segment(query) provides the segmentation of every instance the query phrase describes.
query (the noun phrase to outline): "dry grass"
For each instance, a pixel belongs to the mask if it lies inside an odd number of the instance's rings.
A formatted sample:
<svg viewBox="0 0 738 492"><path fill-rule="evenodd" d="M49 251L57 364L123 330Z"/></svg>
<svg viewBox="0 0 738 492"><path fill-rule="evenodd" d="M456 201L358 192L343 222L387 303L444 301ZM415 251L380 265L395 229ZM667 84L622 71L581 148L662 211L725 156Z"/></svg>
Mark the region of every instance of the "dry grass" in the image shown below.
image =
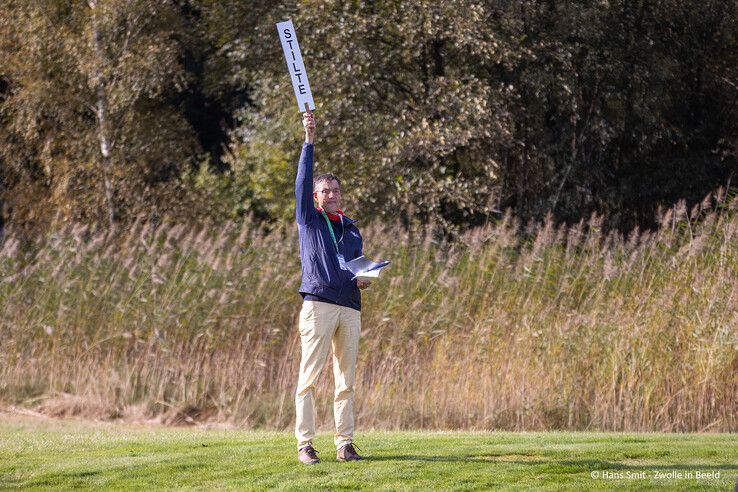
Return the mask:
<svg viewBox="0 0 738 492"><path fill-rule="evenodd" d="M737 431L738 423L738 201L712 197L688 213L681 204L667 213L658 232L603 235L596 219L567 229L546 223L522 237L510 216L493 226L472 231L451 245L434 243L428 235L376 224L364 230L366 254L394 261L381 280L365 293L356 405L359 426L366 428L560 429L692 431ZM300 346L297 333L299 262L295 229L292 224L265 234L249 223L217 227L160 226L155 230L140 222L123 234L94 234L76 225L38 244L31 258L11 236L5 243L0 260L0 331L0 401L53 415L110 418L152 418L167 423L227 422L251 428L290 428ZM331 372L325 371L318 390L323 428L331 426Z"/></svg>

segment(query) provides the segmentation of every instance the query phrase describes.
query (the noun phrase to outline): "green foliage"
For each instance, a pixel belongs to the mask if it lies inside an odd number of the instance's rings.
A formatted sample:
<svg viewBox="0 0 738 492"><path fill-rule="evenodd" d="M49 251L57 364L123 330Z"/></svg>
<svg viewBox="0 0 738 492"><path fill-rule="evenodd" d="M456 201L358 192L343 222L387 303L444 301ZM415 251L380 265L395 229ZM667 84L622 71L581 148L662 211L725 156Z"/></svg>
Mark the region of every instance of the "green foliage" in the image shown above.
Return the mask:
<svg viewBox="0 0 738 492"><path fill-rule="evenodd" d="M300 136L294 124L294 115L287 112L283 112L265 121L245 113L239 144L235 145L233 159L228 161L240 188L251 191L251 199L245 206L260 218L277 219L284 222L294 221L295 207L295 188L296 166L301 146L294 143L300 141Z"/></svg>
<svg viewBox="0 0 738 492"><path fill-rule="evenodd" d="M107 214L135 213L144 206L158 206L161 210L173 205L157 195L159 185L177 174L199 150L189 125L167 100L188 85L182 63L184 34L176 10L167 3L144 0L129 1L105 0L72 4L50 0L41 2L4 2L2 14L4 18L3 33L10 39L2 47L5 75L10 81L9 95L2 105L7 118L0 149L8 191L3 198L13 206L29 193L29 185L39 187L43 206L50 218L104 222ZM26 217L20 212L16 218L20 222Z"/></svg>
<svg viewBox="0 0 738 492"><path fill-rule="evenodd" d="M452 2L428 11L420 5L388 3L373 5L324 2L315 8L299 12L295 19L318 106L316 113L319 123L316 148L317 164L323 171L333 171L345 177L354 204L361 215L370 216L376 213L401 214L406 220L414 216L445 221L453 217L462 220L464 214L488 212L487 201L496 177L496 163L489 159L489 149L500 145L505 139L503 127L504 111L499 111L500 97L477 73L473 66L463 64L464 56L476 56L487 50L496 61L506 56L494 49L495 37L480 40L475 25L482 20L480 9L467 2ZM273 90L262 92L260 112L271 129L263 138L294 148L296 143L282 127L288 114L297 121L288 80L283 72L279 51L272 54L281 62L272 69ZM460 9L471 14L468 18L455 15Z"/></svg>
<svg viewBox="0 0 738 492"><path fill-rule="evenodd" d="M495 211L511 207L520 218L541 220L548 215L571 224L596 212L604 215L606 228L656 227L657 210L685 198L691 207L710 191L731 181L738 170L738 33L734 0L594 3L525 1L506 3L473 0L346 2L323 0L306 3L193 0L178 2L95 0L80 2L7 0L0 7L0 166L4 220L14 229L47 230L54 221L128 222L140 212L171 217L219 218L246 215L269 221L290 220L291 178L300 144L300 125L274 24L288 17L295 21L317 105L317 167L343 176L348 192L346 207L353 215L399 217L405 225L434 222L446 233L499 218ZM209 159L210 189L221 189L206 200L191 178L204 158Z"/></svg>
<svg viewBox="0 0 738 492"><path fill-rule="evenodd" d="M576 221L596 210L606 214L609 226L654 225L654 208L686 198L694 202L737 170L735 140L736 128L735 68L736 30L723 13L735 10L732 1L695 5L679 1L653 5L616 2L607 5L529 2L504 5L463 0L439 3L395 2L352 3L323 1L294 15L318 108L317 154L321 163L345 177L353 194L350 205L366 216L378 214L441 223L445 228L487 220L494 208L513 207L522 218L541 218L550 212L558 219ZM269 90L258 93L259 114L272 131L253 137L283 144L286 152L298 145L284 129L286 114L299 121L277 43L273 44L263 77Z"/></svg>

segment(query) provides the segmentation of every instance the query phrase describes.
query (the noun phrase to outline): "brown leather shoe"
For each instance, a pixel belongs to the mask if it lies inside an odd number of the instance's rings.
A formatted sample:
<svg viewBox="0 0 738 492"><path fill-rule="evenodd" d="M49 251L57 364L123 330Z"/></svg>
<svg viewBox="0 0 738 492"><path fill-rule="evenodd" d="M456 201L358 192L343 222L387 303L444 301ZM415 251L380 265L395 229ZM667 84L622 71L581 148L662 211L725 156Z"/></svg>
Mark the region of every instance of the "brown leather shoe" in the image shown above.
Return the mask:
<svg viewBox="0 0 738 492"><path fill-rule="evenodd" d="M298 452L298 460L302 463L308 465L312 465L321 462L317 455L317 451L310 445L301 448Z"/></svg>
<svg viewBox="0 0 738 492"><path fill-rule="evenodd" d="M341 447L337 452L337 460L342 462L351 461L357 461L363 459L356 451L352 442Z"/></svg>

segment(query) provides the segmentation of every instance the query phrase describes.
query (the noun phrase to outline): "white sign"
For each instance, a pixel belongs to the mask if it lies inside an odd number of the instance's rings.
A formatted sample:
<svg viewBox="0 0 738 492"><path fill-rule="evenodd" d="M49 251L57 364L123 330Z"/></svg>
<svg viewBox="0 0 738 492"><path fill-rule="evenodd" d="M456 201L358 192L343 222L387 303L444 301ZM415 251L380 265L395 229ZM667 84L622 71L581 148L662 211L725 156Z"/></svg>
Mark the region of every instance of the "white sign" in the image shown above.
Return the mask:
<svg viewBox="0 0 738 492"><path fill-rule="evenodd" d="M294 90L300 112L304 112L306 102L310 110L314 110L315 106L309 84L295 30L291 20L288 20L283 22L277 23L277 27Z"/></svg>

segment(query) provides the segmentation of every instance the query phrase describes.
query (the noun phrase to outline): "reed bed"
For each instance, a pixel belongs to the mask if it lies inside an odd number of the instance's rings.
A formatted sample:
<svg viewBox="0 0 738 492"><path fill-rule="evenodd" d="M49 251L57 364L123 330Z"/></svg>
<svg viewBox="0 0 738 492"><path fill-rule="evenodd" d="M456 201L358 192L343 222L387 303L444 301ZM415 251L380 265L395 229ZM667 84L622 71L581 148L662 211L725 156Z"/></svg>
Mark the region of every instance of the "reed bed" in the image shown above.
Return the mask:
<svg viewBox="0 0 738 492"><path fill-rule="evenodd" d="M523 228L510 216L448 242L435 241L432 234L384 223L363 228L366 255L390 259L394 262L365 294L355 409L360 428L664 431L737 431L738 420L738 200L712 196L688 212L682 203L666 212L658 231L604 234L597 218L567 228L548 222ZM294 417L293 397L299 360L299 258L295 227L290 224L266 232L250 222L221 226L151 225L141 220L125 231L94 233L82 225L71 226L27 248L11 235L0 252L0 402L51 414L103 418L155 419L167 423L226 423L247 428L291 429ZM327 367L318 386L319 421L325 430L331 427L332 372Z"/></svg>

